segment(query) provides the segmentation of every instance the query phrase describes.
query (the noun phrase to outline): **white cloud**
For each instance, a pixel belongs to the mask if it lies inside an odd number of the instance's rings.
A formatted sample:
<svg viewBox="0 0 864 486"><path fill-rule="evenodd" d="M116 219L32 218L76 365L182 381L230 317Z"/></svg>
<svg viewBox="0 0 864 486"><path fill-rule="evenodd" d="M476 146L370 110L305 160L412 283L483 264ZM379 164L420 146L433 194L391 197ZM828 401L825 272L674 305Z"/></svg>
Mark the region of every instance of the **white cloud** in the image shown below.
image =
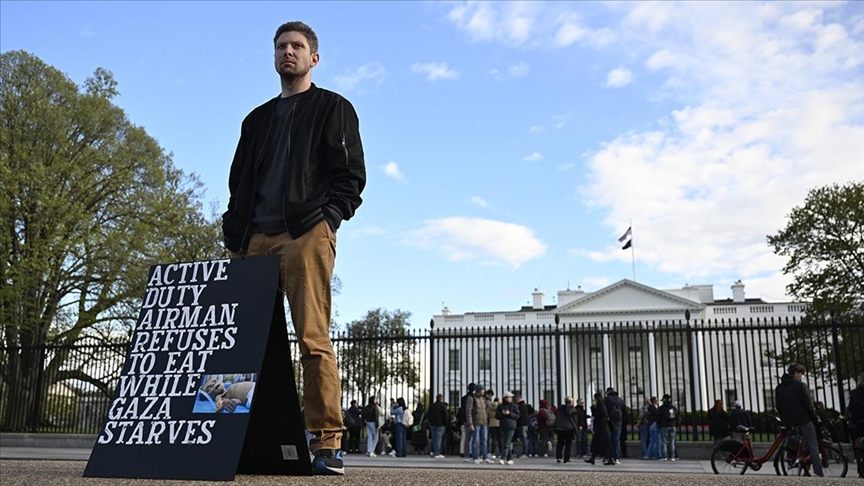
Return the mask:
<svg viewBox="0 0 864 486"><path fill-rule="evenodd" d="M415 73L424 74L428 80L433 81L440 79L453 79L458 78L459 75L457 71L448 67L447 63L437 62L432 62L428 63L416 63L412 65L411 70Z"/></svg>
<svg viewBox="0 0 864 486"><path fill-rule="evenodd" d="M560 164L556 166L556 169L562 171L568 171L573 169L578 165L574 162L570 162L566 163Z"/></svg>
<svg viewBox="0 0 864 486"><path fill-rule="evenodd" d="M509 2L498 4L483 2L469 2L458 5L449 11L447 18L461 29L467 32L473 41L493 41L511 45L522 45L528 41L534 32L538 7L530 2Z"/></svg>
<svg viewBox="0 0 864 486"><path fill-rule="evenodd" d="M530 66L523 61L506 68L505 73L496 68L492 68L490 71L491 75L497 80L502 81L506 79L524 77L530 73Z"/></svg>
<svg viewBox="0 0 864 486"><path fill-rule="evenodd" d="M545 49L550 46L564 48L578 42L594 47L602 47L608 45L616 40L616 34L606 27L594 28L587 26L578 13L568 9L566 4L531 2L465 2L454 7L447 13L446 18L464 32L475 42L490 42L509 47L538 48Z"/></svg>
<svg viewBox="0 0 864 486"><path fill-rule="evenodd" d="M383 171L385 175L394 179L399 180L404 180L404 175L401 171L397 163L392 161L383 166Z"/></svg>
<svg viewBox="0 0 864 486"><path fill-rule="evenodd" d="M342 75L333 76L333 82L338 89L344 92L352 91L358 87L362 83L366 81L370 81L380 85L386 76L386 71L382 64L375 62L370 62L359 67Z"/></svg>
<svg viewBox="0 0 864 486"><path fill-rule="evenodd" d="M523 161L532 162L537 162L543 160L543 155L538 152L534 152L529 155L525 157L522 158Z"/></svg>
<svg viewBox="0 0 864 486"><path fill-rule="evenodd" d="M456 262L477 262L483 265L506 266L516 269L526 262L545 255L546 245L535 237L532 229L521 225L486 219L463 217L449 217L440 219L427 220L421 228L409 232L403 242L426 250L430 250L443 254L448 260Z"/></svg>
<svg viewBox="0 0 864 486"><path fill-rule="evenodd" d="M633 78L632 73L628 69L624 68L616 68L608 73L607 76L606 87L614 87L612 88L622 87L632 82Z"/></svg>
<svg viewBox="0 0 864 486"><path fill-rule="evenodd" d="M471 203L479 207L484 208L490 208L491 210L491 207L487 201L483 198L478 196L472 196L469 201Z"/></svg>
<svg viewBox="0 0 864 486"><path fill-rule="evenodd" d="M521 77L525 76L530 73L530 68L528 64L522 61L514 65L509 66L507 70L509 77Z"/></svg>
<svg viewBox="0 0 864 486"><path fill-rule="evenodd" d="M653 54L645 61L645 65L652 71L657 71L665 68L677 66L679 62L677 55L667 49L661 49Z"/></svg>
<svg viewBox="0 0 864 486"><path fill-rule="evenodd" d="M546 127L542 126L533 126L529 128L529 132L532 133L538 133L542 132L546 130Z"/></svg>
<svg viewBox="0 0 864 486"><path fill-rule="evenodd" d="M88 38L96 37L96 33L94 29L89 25L84 25L86 26L82 26L79 30L79 34L84 37L90 37Z"/></svg>

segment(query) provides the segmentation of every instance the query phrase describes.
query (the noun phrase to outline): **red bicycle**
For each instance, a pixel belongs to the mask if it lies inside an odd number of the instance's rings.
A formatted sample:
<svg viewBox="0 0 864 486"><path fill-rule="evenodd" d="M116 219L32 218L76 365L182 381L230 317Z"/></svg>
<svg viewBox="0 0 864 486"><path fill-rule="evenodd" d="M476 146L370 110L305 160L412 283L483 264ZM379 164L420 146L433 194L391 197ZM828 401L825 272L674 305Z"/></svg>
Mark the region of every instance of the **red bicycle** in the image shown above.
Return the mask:
<svg viewBox="0 0 864 486"><path fill-rule="evenodd" d="M760 470L764 464L770 461L776 452L790 435L789 429L781 425L780 431L766 453L759 457L755 456L750 435L755 429L755 427L738 426L735 431L744 434L743 441L728 439L720 442L713 448L711 456L711 465L715 474L743 474L749 469L756 471ZM781 475L780 465L775 459L775 474ZM780 423L779 417L774 417Z"/></svg>
<svg viewBox="0 0 864 486"><path fill-rule="evenodd" d="M785 439L782 447L775 458L775 470L779 469L782 475L795 474L801 476L811 476L812 462L811 454L804 449L803 440L797 432L790 435ZM822 434L817 427L817 440L820 451L822 471L825 477L845 477L848 471L848 461L842 451L832 445L826 444Z"/></svg>

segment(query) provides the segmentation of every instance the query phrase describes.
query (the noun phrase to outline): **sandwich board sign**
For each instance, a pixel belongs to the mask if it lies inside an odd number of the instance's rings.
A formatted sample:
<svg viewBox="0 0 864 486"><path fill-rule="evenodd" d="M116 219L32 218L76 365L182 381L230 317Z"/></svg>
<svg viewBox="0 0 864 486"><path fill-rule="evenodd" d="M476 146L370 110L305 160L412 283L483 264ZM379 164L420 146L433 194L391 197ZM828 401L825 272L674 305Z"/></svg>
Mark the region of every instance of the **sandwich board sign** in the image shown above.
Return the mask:
<svg viewBox="0 0 864 486"><path fill-rule="evenodd" d="M265 256L155 265L150 270L142 307L114 396L84 472L85 477L219 480L232 481L236 474L311 475L312 471L296 390L284 314L283 295L279 288L279 256Z"/></svg>

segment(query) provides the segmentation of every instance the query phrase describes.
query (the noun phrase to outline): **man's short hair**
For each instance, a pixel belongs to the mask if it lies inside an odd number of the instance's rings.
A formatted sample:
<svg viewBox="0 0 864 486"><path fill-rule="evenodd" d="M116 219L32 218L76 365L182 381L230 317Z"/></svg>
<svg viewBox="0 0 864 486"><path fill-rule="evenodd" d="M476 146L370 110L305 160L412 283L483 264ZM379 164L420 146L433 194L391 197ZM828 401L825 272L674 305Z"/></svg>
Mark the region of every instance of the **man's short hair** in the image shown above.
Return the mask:
<svg viewBox="0 0 864 486"><path fill-rule="evenodd" d="M797 372L803 373L802 374L806 372L806 370L804 366L798 363L794 363L789 365L787 369L787 373L792 374L793 374Z"/></svg>
<svg viewBox="0 0 864 486"><path fill-rule="evenodd" d="M311 27L300 21L290 21L279 26L274 37L274 48L280 35L286 32L299 32L305 36L309 44L310 50L313 54L318 52L318 40L317 36Z"/></svg>

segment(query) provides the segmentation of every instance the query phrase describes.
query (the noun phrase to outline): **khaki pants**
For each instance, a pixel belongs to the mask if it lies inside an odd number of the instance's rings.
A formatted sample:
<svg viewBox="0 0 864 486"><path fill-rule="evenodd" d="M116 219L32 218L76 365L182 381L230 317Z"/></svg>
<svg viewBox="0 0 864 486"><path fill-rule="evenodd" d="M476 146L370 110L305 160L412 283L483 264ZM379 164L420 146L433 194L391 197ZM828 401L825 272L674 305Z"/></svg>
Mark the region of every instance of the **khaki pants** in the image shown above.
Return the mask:
<svg viewBox="0 0 864 486"><path fill-rule="evenodd" d="M326 221L322 221L303 235L294 240L287 231L276 235L252 234L249 245L248 256L269 255L281 255L281 285L289 304L291 316L300 347L303 372L303 399L305 410L305 426L312 436L308 449L313 453L319 449L340 449L343 426L341 414L341 389L336 357L329 334L331 315L331 279L335 262L336 238Z"/></svg>

